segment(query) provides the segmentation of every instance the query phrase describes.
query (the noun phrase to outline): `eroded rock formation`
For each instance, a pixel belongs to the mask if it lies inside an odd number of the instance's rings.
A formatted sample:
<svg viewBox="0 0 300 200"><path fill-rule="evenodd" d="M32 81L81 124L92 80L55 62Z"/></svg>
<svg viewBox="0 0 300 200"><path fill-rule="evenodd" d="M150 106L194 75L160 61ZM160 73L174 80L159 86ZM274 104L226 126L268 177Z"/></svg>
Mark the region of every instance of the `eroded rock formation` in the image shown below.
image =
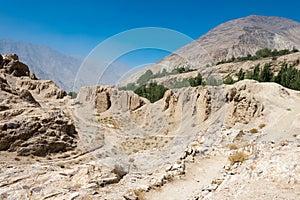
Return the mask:
<svg viewBox="0 0 300 200"><path fill-rule="evenodd" d="M0 67L1 65L0 80L1 87L0 94L0 103L1 107L0 116L0 150L16 151L18 155L32 155L43 156L52 153L62 152L76 148L76 132L75 127L67 110L59 105L59 100L54 99L61 99L66 96L66 92L60 89L51 81L35 80L31 78L35 75L30 74L28 67L23 63L18 60L18 55L0 55ZM51 103L46 103L51 99Z"/></svg>

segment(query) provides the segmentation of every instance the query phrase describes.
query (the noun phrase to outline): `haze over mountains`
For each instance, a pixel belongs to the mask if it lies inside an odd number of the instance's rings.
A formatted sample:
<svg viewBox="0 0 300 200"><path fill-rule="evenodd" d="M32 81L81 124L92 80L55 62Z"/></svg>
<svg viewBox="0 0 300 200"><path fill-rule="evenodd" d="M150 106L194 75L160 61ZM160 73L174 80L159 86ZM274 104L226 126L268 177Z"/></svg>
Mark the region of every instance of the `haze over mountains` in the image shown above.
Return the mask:
<svg viewBox="0 0 300 200"><path fill-rule="evenodd" d="M30 70L37 75L40 79L51 79L62 88L68 91L71 91L76 73L81 63L81 60L70 56L65 55L46 46L41 46L23 42L18 42L11 40L4 39L0 39L0 50L1 54L15 53L19 55L20 60L30 66Z"/></svg>

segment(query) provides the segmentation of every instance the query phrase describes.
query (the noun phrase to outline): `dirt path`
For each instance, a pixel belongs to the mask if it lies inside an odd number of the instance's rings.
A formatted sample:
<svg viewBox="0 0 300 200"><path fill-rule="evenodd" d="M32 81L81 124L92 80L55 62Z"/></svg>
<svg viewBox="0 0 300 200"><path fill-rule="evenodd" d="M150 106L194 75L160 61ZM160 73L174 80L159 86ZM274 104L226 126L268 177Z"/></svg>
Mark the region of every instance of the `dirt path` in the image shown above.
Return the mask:
<svg viewBox="0 0 300 200"><path fill-rule="evenodd" d="M187 199L192 197L193 193L199 191L199 189L204 188L210 184L213 179L218 178L222 176L221 171L227 160L227 158L221 157L211 157L210 159L206 159L196 158L195 163L187 163L186 168L186 175L182 179L178 180L168 183L160 190L153 190L145 194L145 199L154 200L158 199L171 200L178 200Z"/></svg>

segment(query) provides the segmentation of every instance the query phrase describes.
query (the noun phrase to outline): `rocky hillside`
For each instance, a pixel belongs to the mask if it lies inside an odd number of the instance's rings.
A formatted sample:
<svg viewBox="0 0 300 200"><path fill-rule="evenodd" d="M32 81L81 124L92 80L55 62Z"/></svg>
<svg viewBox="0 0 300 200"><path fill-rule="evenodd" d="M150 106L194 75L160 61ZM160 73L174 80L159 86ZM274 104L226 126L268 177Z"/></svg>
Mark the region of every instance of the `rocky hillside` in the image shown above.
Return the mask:
<svg viewBox="0 0 300 200"><path fill-rule="evenodd" d="M158 78L151 79L151 81L154 81L167 87L171 87L174 83L183 79L194 78L200 73L205 81L209 77L214 77L218 79L222 82L224 80L229 76L232 76L234 80L238 80L238 74L241 69L246 73L253 70L255 66L260 65L261 69L265 64L270 64L270 70L276 75L280 70L282 65L285 63L289 66L292 66L300 70L300 53L298 52L290 54L286 55L277 57L279 58L274 59L270 57L268 58L263 58L258 60L252 61L246 61L226 63L213 66L205 68L206 69L197 70L185 73L170 75Z"/></svg>
<svg viewBox="0 0 300 200"><path fill-rule="evenodd" d="M279 50L284 49L300 48L300 23L298 22L283 18L277 17L271 17L251 15L247 17L229 21L218 26L188 45L184 46L174 53L166 57L157 63L146 68L128 78L123 85L131 81L132 82L138 79L147 69L151 69L155 73L163 70L164 68L170 71L175 68L182 67L188 67L194 69L198 69L201 71L207 68L208 65L211 66L222 60L226 60L233 57L245 56L249 54L254 55L256 51L264 48L275 49Z"/></svg>
<svg viewBox="0 0 300 200"><path fill-rule="evenodd" d="M264 197L268 199L298 199L300 188L299 150L300 142L299 128L300 93L283 87L274 83L259 83L255 81L245 80L232 85L188 87L179 89L168 90L162 99L153 104L130 91L120 91L112 87L97 86L81 88L77 98L73 100L66 97L64 92L55 86L54 82L37 80L25 64L21 63L16 55L4 55L0 57L1 69L1 86L0 161L0 199L7 199L173 199L220 199L224 197L231 199L250 199Z"/></svg>
<svg viewBox="0 0 300 200"><path fill-rule="evenodd" d="M74 104L74 117L84 145L90 150L95 158L101 163L112 168L117 164L127 173L114 184L107 184L104 190L94 188L98 193L94 198L118 199L123 196L129 199L219 199L223 195L231 199L235 198L240 199L254 198L266 194L271 199L276 197L296 199L300 185L296 181L299 177L298 157L299 136L297 132L299 128L298 120L300 93L273 83L262 83L246 80L229 86L207 87L185 88L170 90L166 92L163 98L153 104L129 91L119 91L114 88L98 86L82 88ZM78 196L84 195L79 192Z"/></svg>
<svg viewBox="0 0 300 200"><path fill-rule="evenodd" d="M66 92L55 85L53 81L38 80L29 70L28 66L21 62L16 54L0 55L0 120L0 150L15 151L19 155L31 155L44 156L51 153L56 153L74 149L76 146L76 133L74 125L67 110L60 106L66 102Z"/></svg>
<svg viewBox="0 0 300 200"><path fill-rule="evenodd" d="M116 87L94 86L81 88L76 99L72 99L51 80L38 80L26 64L20 62L18 56L14 54L0 55L0 199L170 199L258 199L298 199L300 195L300 125L300 92L285 88L275 83L261 83L251 80L243 80L231 85L187 87L168 90L164 93L163 98L153 103L131 91L120 91ZM229 75L235 77L240 67L245 71L253 69L255 65L269 63L274 72L278 72L281 64L285 62L299 68L300 53L294 53L273 59L269 58L259 60L200 67L208 62L203 56L215 62L220 59L247 54L262 48L299 48L299 24L286 19L270 17L251 16L223 24L202 37L198 41L178 50L190 58L198 70L180 74L184 76L193 76L200 72L206 76L213 75L223 78ZM160 69L159 64L166 62L172 67L185 66L186 62L172 55L155 65L153 69ZM202 46L205 46L205 53L201 53ZM156 79L157 83L165 77ZM172 74L167 81L172 80Z"/></svg>
<svg viewBox="0 0 300 200"><path fill-rule="evenodd" d="M58 85L65 90L71 91L73 86L76 73L81 63L80 60L70 56L65 55L45 46L40 46L22 42L17 42L9 40L0 39L0 54L9 54L16 53L20 58L23 62L29 66L31 71L36 74L40 78L46 80L51 79Z"/></svg>

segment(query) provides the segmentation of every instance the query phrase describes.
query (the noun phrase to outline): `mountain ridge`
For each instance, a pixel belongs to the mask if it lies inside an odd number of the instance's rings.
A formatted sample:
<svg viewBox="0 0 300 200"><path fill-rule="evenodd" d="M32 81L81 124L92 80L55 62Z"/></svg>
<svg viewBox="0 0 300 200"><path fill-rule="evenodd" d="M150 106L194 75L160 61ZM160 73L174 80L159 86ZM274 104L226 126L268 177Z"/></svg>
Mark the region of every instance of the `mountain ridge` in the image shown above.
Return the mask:
<svg viewBox="0 0 300 200"><path fill-rule="evenodd" d="M0 39L0 52L3 54L8 54L15 53L19 55L20 59L30 67L30 70L42 79L51 79L62 88L67 91L71 91L72 89L76 73L81 63L79 59L66 55L51 48L46 46L33 44L19 41L15 41L8 39Z"/></svg>
<svg viewBox="0 0 300 200"><path fill-rule="evenodd" d="M300 23L292 20L280 17L272 17L255 15L251 15L246 17L232 20L221 24L197 39L193 42L178 50L178 52L184 55L187 54L195 54L187 51L192 48L195 52L195 46L197 50L197 44L206 49L213 59L219 59L229 58L232 56L245 56L248 54L254 54L258 50L263 48L276 49L290 49L293 47L300 48L300 37L293 34L289 34L289 31L294 31L295 27L298 34L300 30ZM224 55L219 55L210 49L213 45L218 45L218 48L233 48ZM283 36L287 38L286 43L281 43L276 39L283 39L278 36ZM274 38L265 38L264 33L268 34L267 36ZM249 47L244 47L245 44L252 45ZM245 49L238 52L237 48ZM253 44L254 42L257 42L254 47ZM187 55L189 57L193 58L193 56ZM214 41L210 40L214 39Z"/></svg>

